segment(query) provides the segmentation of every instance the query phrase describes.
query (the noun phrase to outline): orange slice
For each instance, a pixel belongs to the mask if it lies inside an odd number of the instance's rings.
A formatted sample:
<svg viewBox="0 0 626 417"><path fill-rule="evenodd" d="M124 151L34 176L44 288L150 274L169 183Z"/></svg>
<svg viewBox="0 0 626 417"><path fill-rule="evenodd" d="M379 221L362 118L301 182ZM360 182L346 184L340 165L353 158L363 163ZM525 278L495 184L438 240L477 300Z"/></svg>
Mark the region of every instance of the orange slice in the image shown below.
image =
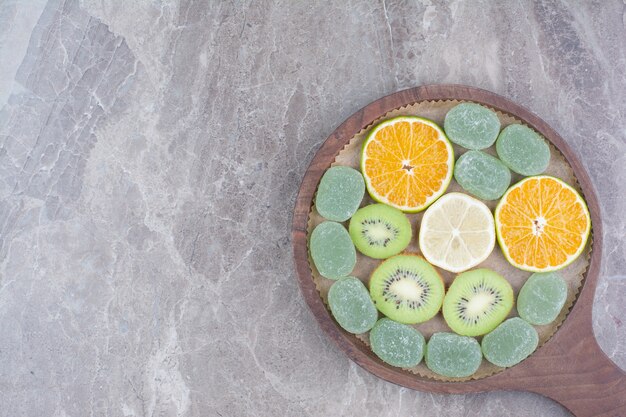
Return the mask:
<svg viewBox="0 0 626 417"><path fill-rule="evenodd" d="M406 212L417 212L423 210L444 193L449 184L453 174L454 156L452 147L443 130L432 121L417 117L403 116L384 121L374 127L364 142L361 160L361 169L369 192L374 200L390 205Z"/></svg>
<svg viewBox="0 0 626 417"><path fill-rule="evenodd" d="M495 211L496 234L503 253L512 265L523 270L535 272L544 272L560 270L575 260L582 252L589 236L591 225L588 209L582 197L570 186L559 179L548 176L536 176L526 178L513 186L505 193Z"/></svg>

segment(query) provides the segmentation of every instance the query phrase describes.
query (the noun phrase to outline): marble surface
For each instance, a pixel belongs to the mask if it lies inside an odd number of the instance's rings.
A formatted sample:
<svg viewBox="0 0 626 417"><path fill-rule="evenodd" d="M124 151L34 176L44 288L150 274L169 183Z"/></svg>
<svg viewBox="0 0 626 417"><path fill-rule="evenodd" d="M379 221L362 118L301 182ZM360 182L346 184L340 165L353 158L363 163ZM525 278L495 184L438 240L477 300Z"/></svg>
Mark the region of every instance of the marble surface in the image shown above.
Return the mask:
<svg viewBox="0 0 626 417"><path fill-rule="evenodd" d="M291 214L299 183L313 155L330 132L349 115L376 98L409 87L430 83L463 83L491 90L517 101L541 116L566 138L588 169L601 201L604 219L604 261L594 309L595 335L608 356L626 370L626 77L626 4L622 1L377 1L251 2L71 0L0 0L0 416L429 416L569 416L559 404L532 393L502 392L473 395L436 395L408 390L379 380L354 364L325 337L307 309L296 285L290 242Z"/></svg>

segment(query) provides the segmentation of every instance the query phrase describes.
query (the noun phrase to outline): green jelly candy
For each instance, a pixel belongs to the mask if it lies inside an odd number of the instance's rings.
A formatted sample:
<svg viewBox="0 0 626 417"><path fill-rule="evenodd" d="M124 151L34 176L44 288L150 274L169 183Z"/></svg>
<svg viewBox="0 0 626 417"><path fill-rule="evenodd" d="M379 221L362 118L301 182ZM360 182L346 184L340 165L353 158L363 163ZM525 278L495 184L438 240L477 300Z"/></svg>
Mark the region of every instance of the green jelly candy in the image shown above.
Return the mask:
<svg viewBox="0 0 626 417"><path fill-rule="evenodd" d="M472 103L461 103L453 108L446 114L444 122L444 130L449 139L453 142L468 149L478 150L487 148L495 142L500 130L500 122L496 114L492 111L478 104Z"/></svg>
<svg viewBox="0 0 626 417"><path fill-rule="evenodd" d="M556 319L565 303L567 296L567 286L564 280L556 273L534 273L526 282L519 293L517 301L517 309L520 317L530 323L536 325L545 325L551 323Z"/></svg>
<svg viewBox="0 0 626 417"><path fill-rule="evenodd" d="M482 360L482 355L479 343L473 337L462 336L451 333L436 333L431 336L427 346L425 357L427 367L432 371L440 375L448 377L466 377L471 375L476 372L480 365Z"/></svg>
<svg viewBox="0 0 626 417"><path fill-rule="evenodd" d="M526 126L518 124L514 124L506 127L500 134L496 143L496 150L499 157L511 170L519 174L527 176L542 174L547 168L550 160L550 150L548 144L538 133Z"/></svg>
<svg viewBox="0 0 626 417"><path fill-rule="evenodd" d="M337 279L349 275L352 271L356 263L356 251L351 239L347 231L341 224L333 222L327 221L320 224L313 230L310 240L310 251L314 264L321 275L330 279Z"/></svg>
<svg viewBox="0 0 626 417"><path fill-rule="evenodd" d="M333 315L341 327L350 333L359 334L367 332L375 325L378 318L378 313L376 308L369 295L369 291L359 279L352 277L344 277L333 284L330 289L328 295L328 303Z"/></svg>
<svg viewBox="0 0 626 417"><path fill-rule="evenodd" d="M316 208L320 215L329 220L340 222L345 221L352 217L358 208L363 198L365 191L365 185L363 177L360 172L352 168L344 166L337 166L329 168L321 179L317 192L315 203Z"/></svg>
<svg viewBox="0 0 626 417"><path fill-rule="evenodd" d="M387 318L381 318L370 332L369 338L372 350L383 361L393 366L406 368L415 366L421 362L425 348L425 340L422 334L417 330L410 326L396 322Z"/></svg>
<svg viewBox="0 0 626 417"><path fill-rule="evenodd" d="M498 159L481 151L471 150L462 155L456 162L454 170L454 176L456 180L466 191L483 200L495 200L500 198L508 188L511 180L511 174L508 168Z"/></svg>
<svg viewBox="0 0 626 417"><path fill-rule="evenodd" d="M525 321L517 317L515 317L505 321L490 333L484 336L482 342L482 350L485 358L490 362L501 367L509 367L517 364L534 352L538 345L538 335L536 330L529 324Z"/></svg>

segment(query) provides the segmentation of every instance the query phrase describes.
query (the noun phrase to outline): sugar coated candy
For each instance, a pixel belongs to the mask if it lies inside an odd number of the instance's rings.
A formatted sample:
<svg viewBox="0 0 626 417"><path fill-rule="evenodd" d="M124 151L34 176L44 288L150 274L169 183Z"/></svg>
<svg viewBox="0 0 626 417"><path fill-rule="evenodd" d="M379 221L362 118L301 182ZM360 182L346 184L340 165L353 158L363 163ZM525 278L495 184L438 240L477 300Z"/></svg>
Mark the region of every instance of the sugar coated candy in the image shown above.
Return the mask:
<svg viewBox="0 0 626 417"><path fill-rule="evenodd" d="M542 173L547 169L550 159L550 150L548 145L544 139L536 132L529 127L519 124L514 124L506 127L499 135L496 144L496 151L501 161L513 171L519 174L527 176L537 175Z"/></svg>
<svg viewBox="0 0 626 417"><path fill-rule="evenodd" d="M354 277L345 277L340 279L331 286L328 295L328 303L334 317L342 328L351 333L358 334L365 333L375 325L378 318L378 312L369 295L369 291L361 281Z"/></svg>
<svg viewBox="0 0 626 417"><path fill-rule="evenodd" d="M399 367L411 367L415 366L421 362L425 348L425 340L422 334L416 329L408 325L399 323L387 318L382 318L376 324L371 331L369 337L370 342L373 352L383 361L391 365Z"/></svg>
<svg viewBox="0 0 626 417"><path fill-rule="evenodd" d="M476 372L480 365L482 360L482 355L479 343L473 337L462 336L451 333L433 333L427 345L425 358L427 367L432 371L440 375L448 377L466 377L471 375Z"/></svg>
<svg viewBox="0 0 626 417"><path fill-rule="evenodd" d="M467 152L460 156L455 165L454 172L454 177L461 187L471 194L483 200L495 200L500 198L510 185L511 178L511 174L508 168L499 159L480 151L473 150Z"/></svg>
<svg viewBox="0 0 626 417"><path fill-rule="evenodd" d="M311 234L309 246L312 259L321 276L331 279L337 279L349 275L356 264L356 250L348 232L341 224L335 222L327 221L318 225Z"/></svg>
<svg viewBox="0 0 626 417"><path fill-rule="evenodd" d="M532 324L537 325L545 325L554 321L559 314L567 298L567 286L565 282L558 273L552 272L550 273L536 273L531 275L522 288L519 293L517 301L517 309L520 317Z"/></svg>
<svg viewBox="0 0 626 417"><path fill-rule="evenodd" d="M365 183L363 177L360 172L352 168L344 166L335 166L328 169L321 179L316 195L315 204L317 210L321 216L329 220L340 222L345 221L352 217L358 208L363 198L365 191Z"/></svg>
<svg viewBox="0 0 626 417"><path fill-rule="evenodd" d="M447 136L452 142L469 149L478 150L487 148L495 142L500 129L500 122L497 116L494 112L487 108L475 103L461 103L450 110L446 115L444 122L444 129Z"/></svg>
<svg viewBox="0 0 626 417"><path fill-rule="evenodd" d="M482 342L482 349L484 357L490 362L501 367L509 367L517 364L534 352L538 345L538 335L534 327L519 317L514 317L505 321L490 333L484 336Z"/></svg>

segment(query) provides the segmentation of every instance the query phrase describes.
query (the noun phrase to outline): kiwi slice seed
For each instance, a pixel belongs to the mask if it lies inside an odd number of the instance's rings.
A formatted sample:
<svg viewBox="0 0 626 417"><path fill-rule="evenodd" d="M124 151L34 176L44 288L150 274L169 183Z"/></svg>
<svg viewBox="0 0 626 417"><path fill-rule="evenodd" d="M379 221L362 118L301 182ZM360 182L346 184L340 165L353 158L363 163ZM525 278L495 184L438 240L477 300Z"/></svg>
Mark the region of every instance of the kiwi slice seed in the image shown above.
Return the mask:
<svg viewBox="0 0 626 417"><path fill-rule="evenodd" d="M458 334L466 336L477 336L485 334L496 328L508 315L513 305L513 291L511 286L505 278L491 270L483 268L465 272L457 276L448 290L443 303L443 316L449 327Z"/></svg>
<svg viewBox="0 0 626 417"><path fill-rule="evenodd" d="M377 259L384 259L397 254L404 250L410 242L412 235L411 225L406 215L399 210L390 206L383 204L372 204L359 209L354 215L350 221L349 230L350 235L357 249L366 256Z"/></svg>
<svg viewBox="0 0 626 417"><path fill-rule="evenodd" d="M443 281L432 265L418 255L403 254L395 256L386 260L372 273L369 284L370 294L378 310L389 318L404 324L413 324L426 321L436 315L441 306L445 292Z"/></svg>

